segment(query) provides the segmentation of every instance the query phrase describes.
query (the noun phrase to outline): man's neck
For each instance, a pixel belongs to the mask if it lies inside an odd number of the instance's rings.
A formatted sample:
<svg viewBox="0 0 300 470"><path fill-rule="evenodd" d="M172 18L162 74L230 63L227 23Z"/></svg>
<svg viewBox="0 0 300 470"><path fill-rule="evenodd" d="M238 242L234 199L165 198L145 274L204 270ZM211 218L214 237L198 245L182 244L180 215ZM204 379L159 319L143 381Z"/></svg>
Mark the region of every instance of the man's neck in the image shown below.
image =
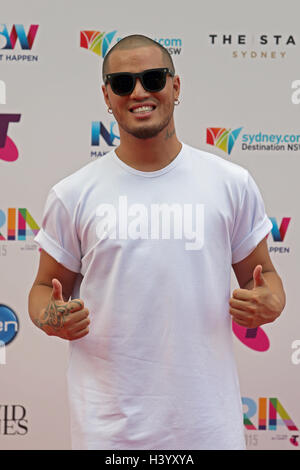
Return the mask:
<svg viewBox="0 0 300 470"><path fill-rule="evenodd" d="M128 134L125 139L121 137L121 142L116 151L117 156L126 164L140 171L154 171L162 169L174 160L179 153L182 147L182 145L176 136L175 127L168 126L156 137L148 139L139 139Z"/></svg>

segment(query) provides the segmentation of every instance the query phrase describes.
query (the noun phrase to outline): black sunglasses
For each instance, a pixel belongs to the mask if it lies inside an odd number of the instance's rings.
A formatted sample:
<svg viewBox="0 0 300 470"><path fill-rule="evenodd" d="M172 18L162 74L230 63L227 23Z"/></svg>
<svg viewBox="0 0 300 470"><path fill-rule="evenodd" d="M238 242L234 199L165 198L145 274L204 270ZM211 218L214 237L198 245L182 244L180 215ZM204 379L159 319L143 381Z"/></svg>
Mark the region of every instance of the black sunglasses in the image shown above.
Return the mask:
<svg viewBox="0 0 300 470"><path fill-rule="evenodd" d="M158 92L162 90L165 86L166 82L166 76L169 75L173 77L174 73L170 69L166 68L157 68L155 69L149 69L139 73L134 73L124 72L108 74L104 75L104 82L106 86L108 82L109 83L114 93L121 96L128 95L132 93L135 87L136 79L139 78L141 82L144 89L149 92Z"/></svg>

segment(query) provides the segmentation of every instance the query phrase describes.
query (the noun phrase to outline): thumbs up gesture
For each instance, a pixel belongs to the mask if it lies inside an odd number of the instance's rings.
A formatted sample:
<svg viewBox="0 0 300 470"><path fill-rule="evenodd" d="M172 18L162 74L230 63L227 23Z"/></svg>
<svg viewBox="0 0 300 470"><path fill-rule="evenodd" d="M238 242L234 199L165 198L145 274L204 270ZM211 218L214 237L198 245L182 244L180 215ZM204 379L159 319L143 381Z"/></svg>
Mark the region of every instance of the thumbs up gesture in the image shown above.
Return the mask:
<svg viewBox="0 0 300 470"><path fill-rule="evenodd" d="M35 324L50 336L57 336L69 340L78 339L88 334L89 330L88 326L90 322L88 309L84 307L84 302L79 299L73 299L67 302L63 300L62 289L62 284L56 279L52 279L52 292L48 306L42 310L40 317Z"/></svg>
<svg viewBox="0 0 300 470"><path fill-rule="evenodd" d="M262 287L267 286L267 284L262 274L262 267L261 265L257 265L253 272L253 274L254 288L258 287Z"/></svg>
<svg viewBox="0 0 300 470"><path fill-rule="evenodd" d="M231 314L234 321L241 326L248 328L255 328L263 324L272 322L280 315L281 311L279 297L271 291L267 282L262 272L262 265L257 265L253 272L253 285L252 289L235 289L229 302L229 313Z"/></svg>

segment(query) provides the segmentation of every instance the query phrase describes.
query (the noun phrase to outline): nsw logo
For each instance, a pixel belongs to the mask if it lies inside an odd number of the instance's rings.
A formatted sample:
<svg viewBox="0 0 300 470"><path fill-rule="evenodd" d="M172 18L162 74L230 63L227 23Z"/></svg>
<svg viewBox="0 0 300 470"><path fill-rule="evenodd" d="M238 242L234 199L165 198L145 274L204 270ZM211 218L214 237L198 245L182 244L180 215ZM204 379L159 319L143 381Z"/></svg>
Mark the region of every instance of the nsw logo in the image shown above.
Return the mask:
<svg viewBox="0 0 300 470"><path fill-rule="evenodd" d="M291 218L289 217L284 217L281 221L280 227L278 227L277 221L275 217L270 217L270 219L273 225L273 227L271 231L274 243L275 242L283 242L289 225Z"/></svg>
<svg viewBox="0 0 300 470"><path fill-rule="evenodd" d="M20 45L23 50L31 50L36 36L39 25L30 25L28 33L26 36L24 25L20 24L16 24L12 26L10 34L7 27L5 24L0 24L0 36L2 36L0 44L0 48L3 49L10 50L15 49L16 44L18 39L20 44ZM1 48L1 42L3 45L3 37L5 44Z"/></svg>
<svg viewBox="0 0 300 470"><path fill-rule="evenodd" d="M280 222L280 226L275 217L270 217L273 226L271 232L272 237L274 244L269 246L269 252L275 254L286 254L290 253L290 246L283 246L283 243L286 237L287 231L289 227L291 221L291 217L283 217Z"/></svg>
<svg viewBox="0 0 300 470"><path fill-rule="evenodd" d="M91 136L91 145L94 146L99 146L100 144L100 136L101 136L108 146L116 146L115 140L116 141L117 139L117 143L120 139L120 137L114 132L114 128L116 124L116 120L111 122L110 123L109 131L101 121L93 121L92 123Z"/></svg>
<svg viewBox="0 0 300 470"><path fill-rule="evenodd" d="M91 128L91 144L93 148L98 147L98 149L92 149L90 157L100 157L111 151L120 141L120 136L116 132L116 121L111 121L107 127L103 122L99 121L93 121Z"/></svg>
<svg viewBox="0 0 300 470"><path fill-rule="evenodd" d="M98 31L85 30L80 32L80 47L90 50L99 56L103 58L106 54L111 43L113 38L117 31L113 31L106 34L105 32L102 33Z"/></svg>

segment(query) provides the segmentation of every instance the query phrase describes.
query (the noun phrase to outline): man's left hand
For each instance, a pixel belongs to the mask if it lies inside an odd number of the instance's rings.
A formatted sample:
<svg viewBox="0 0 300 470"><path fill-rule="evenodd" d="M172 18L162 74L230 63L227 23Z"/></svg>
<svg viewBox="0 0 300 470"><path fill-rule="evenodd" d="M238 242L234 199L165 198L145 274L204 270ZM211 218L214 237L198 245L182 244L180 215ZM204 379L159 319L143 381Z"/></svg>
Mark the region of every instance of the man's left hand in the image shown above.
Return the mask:
<svg viewBox="0 0 300 470"><path fill-rule="evenodd" d="M262 273L262 265L257 265L253 272L253 288L249 290L247 289L235 289L229 302L230 307L229 312L231 314L234 321L241 326L248 328L255 328L263 324L272 322L281 314L280 299L270 289L267 282Z"/></svg>

